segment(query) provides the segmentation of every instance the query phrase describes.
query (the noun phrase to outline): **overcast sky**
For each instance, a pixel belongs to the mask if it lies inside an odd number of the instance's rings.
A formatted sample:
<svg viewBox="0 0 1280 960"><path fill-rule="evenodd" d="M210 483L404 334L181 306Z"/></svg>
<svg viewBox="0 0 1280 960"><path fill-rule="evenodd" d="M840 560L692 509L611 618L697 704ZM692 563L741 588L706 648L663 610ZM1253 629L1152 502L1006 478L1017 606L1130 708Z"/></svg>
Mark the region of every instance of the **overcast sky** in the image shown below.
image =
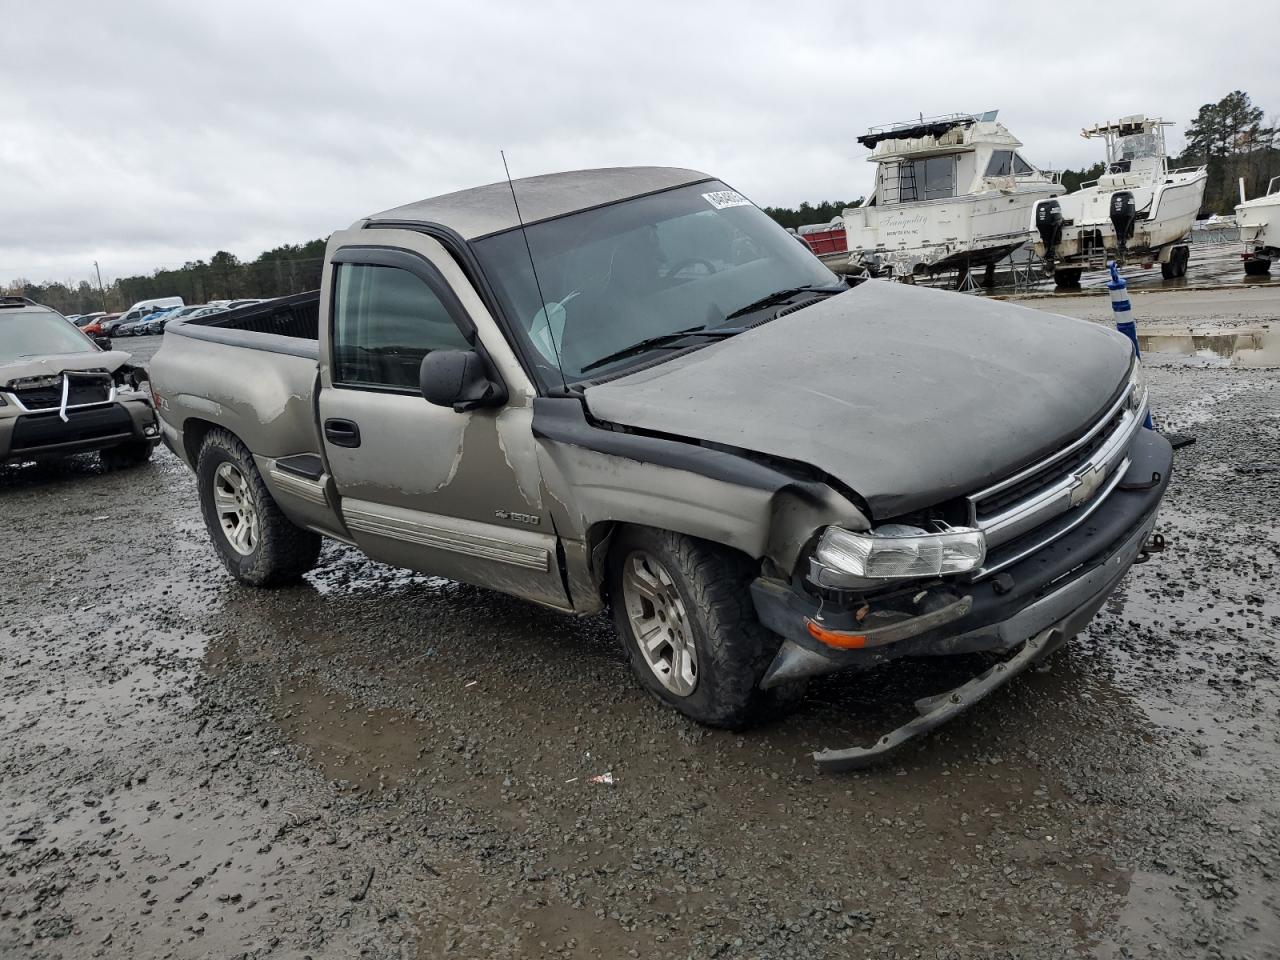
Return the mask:
<svg viewBox="0 0 1280 960"><path fill-rule="evenodd" d="M1203 103L1242 88L1270 113L1280 112L1280 69L1275 62L1276 27L1255 9L1167 1L1157 6L947 3L553 2L250 2L69 2L24 0L6 5L0 38L0 279L80 280L100 261L105 280L208 257L223 248L249 260L266 248L323 236L369 212L502 177L498 148L505 148L515 176L604 165L649 164L689 166L713 172L762 205L854 198L869 190L871 168L855 138L872 124L924 115L997 108L1031 160L1043 167L1080 167L1097 159L1098 145L1078 137L1082 125L1141 111L1175 120L1170 147L1181 147L1184 124Z"/></svg>

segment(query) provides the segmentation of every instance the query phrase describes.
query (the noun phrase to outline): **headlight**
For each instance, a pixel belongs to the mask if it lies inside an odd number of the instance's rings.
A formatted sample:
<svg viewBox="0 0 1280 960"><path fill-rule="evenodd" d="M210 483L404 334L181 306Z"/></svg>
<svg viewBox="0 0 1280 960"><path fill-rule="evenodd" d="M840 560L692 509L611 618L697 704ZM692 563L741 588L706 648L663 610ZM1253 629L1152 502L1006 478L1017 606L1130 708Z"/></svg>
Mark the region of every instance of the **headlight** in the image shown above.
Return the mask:
<svg viewBox="0 0 1280 960"><path fill-rule="evenodd" d="M1145 410L1147 406L1147 387L1144 369L1140 360L1135 357L1129 384L1129 392L1126 402L1126 409L1139 419L1145 419Z"/></svg>
<svg viewBox="0 0 1280 960"><path fill-rule="evenodd" d="M811 579L820 586L845 587L879 586L886 580L923 578L966 572L979 568L985 559L986 547L983 531L966 527L950 527L934 532L903 524L885 524L867 533L856 533L837 527L828 527L820 539L811 568Z"/></svg>

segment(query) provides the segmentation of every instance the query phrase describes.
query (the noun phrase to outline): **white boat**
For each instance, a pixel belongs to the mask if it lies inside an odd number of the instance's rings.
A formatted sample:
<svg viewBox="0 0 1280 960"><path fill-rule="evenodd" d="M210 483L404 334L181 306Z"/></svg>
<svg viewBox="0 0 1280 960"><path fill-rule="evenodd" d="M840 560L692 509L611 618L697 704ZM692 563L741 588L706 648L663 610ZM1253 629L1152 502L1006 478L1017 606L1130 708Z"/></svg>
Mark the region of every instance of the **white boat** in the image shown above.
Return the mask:
<svg viewBox="0 0 1280 960"><path fill-rule="evenodd" d="M1169 170L1163 129L1173 123L1137 114L1084 129L1081 136L1106 141L1106 171L1098 180L1085 183L1075 192L1036 204L1031 226L1036 236L1035 251L1053 271L1059 285L1076 286L1084 269L1104 269L1108 260L1159 262L1166 280L1185 275L1190 250L1184 242L1201 206L1207 178L1205 166Z"/></svg>
<svg viewBox="0 0 1280 960"><path fill-rule="evenodd" d="M873 276L915 277L957 270L966 278L970 267L986 266L988 283L997 262L1030 239L1026 225L1035 202L1063 194L1056 174L1039 170L1018 153L1021 143L996 118L997 110L982 114L956 114L872 128L857 141L873 151L867 159L877 165L875 190L863 205L843 211L850 267L867 269Z"/></svg>
<svg viewBox="0 0 1280 960"><path fill-rule="evenodd" d="M1242 255L1246 275L1263 276L1269 273L1272 261L1280 257L1280 176L1270 180L1266 194L1240 203L1235 209L1236 220L1245 249ZM1243 197L1243 185L1240 189Z"/></svg>

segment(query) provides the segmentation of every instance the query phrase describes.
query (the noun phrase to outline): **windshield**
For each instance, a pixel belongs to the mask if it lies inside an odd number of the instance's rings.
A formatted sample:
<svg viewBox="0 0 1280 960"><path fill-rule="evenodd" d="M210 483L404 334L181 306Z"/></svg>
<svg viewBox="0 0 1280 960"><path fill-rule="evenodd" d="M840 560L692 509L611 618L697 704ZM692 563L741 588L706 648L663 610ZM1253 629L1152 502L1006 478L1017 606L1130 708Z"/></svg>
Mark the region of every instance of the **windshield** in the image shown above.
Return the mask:
<svg viewBox="0 0 1280 960"><path fill-rule="evenodd" d="M718 181L709 181L566 216L529 227L527 234L547 309L540 298L521 231L513 230L478 241L474 248L537 369L543 388L560 385L557 351L569 382L608 374L651 357L649 350L601 364L598 360L644 340L694 328L715 329L733 312L777 292L807 286L832 287L840 282L804 245L747 200ZM751 317L729 322L731 328L757 319Z"/></svg>
<svg viewBox="0 0 1280 960"><path fill-rule="evenodd" d="M1117 138L1112 146L1110 160L1114 162L1129 161L1151 157L1158 158L1162 155L1158 136L1154 133L1139 133Z"/></svg>
<svg viewBox="0 0 1280 960"><path fill-rule="evenodd" d="M97 349L93 342L61 316L53 313L23 311L15 313L0 314L0 363L10 362L34 356L92 352Z"/></svg>

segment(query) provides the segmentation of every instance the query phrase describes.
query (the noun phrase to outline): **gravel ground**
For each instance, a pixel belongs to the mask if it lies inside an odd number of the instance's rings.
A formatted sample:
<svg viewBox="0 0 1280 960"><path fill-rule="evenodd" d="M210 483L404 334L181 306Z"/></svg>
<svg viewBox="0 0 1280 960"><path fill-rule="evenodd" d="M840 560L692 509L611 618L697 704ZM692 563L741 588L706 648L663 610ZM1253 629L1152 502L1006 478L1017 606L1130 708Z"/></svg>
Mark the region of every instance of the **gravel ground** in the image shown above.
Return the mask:
<svg viewBox="0 0 1280 960"><path fill-rule="evenodd" d="M606 622L571 619L482 590L386 568L332 543L305 585L264 593L235 585L216 562L197 511L192 477L164 450L146 467L104 475L92 457L0 472L0 957L1031 957L1280 957L1280 614L1276 602L1280 429L1276 371L1209 355L1153 355L1150 376L1159 424L1199 438L1180 454L1160 524L1169 548L1132 572L1089 629L1066 650L883 768L855 775L816 776L807 756L814 748L864 742L910 716L913 698L959 683L975 663L898 663L872 675L823 679L793 717L740 735L704 730L661 708L634 685ZM1230 324L1271 320L1280 298L1266 298ZM146 358L159 338L129 344Z"/></svg>

